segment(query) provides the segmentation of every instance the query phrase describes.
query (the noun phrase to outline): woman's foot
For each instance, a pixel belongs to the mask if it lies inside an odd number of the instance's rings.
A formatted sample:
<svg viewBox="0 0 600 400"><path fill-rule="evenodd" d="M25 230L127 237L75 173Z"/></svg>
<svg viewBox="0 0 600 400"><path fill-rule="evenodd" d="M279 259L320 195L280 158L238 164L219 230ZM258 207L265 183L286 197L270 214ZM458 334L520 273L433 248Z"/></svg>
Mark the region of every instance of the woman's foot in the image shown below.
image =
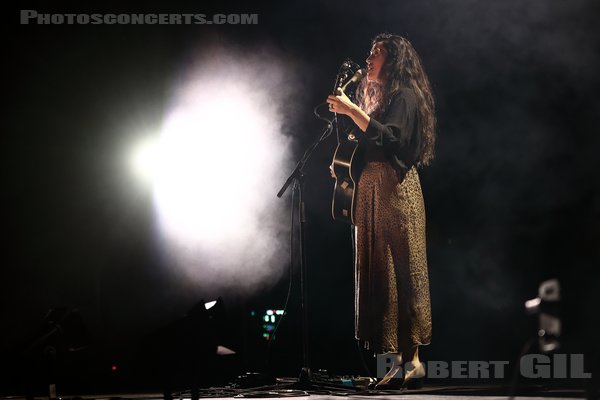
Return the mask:
<svg viewBox="0 0 600 400"><path fill-rule="evenodd" d="M375 390L381 390L396 389L400 388L402 384L401 369L402 362L402 358L401 354L396 354L393 366L388 372L375 386ZM396 377L397 374L400 377Z"/></svg>
<svg viewBox="0 0 600 400"><path fill-rule="evenodd" d="M405 369L404 380L402 387L410 389L417 389L422 387L426 373L423 363L416 361L418 362L410 362L406 363Z"/></svg>
<svg viewBox="0 0 600 400"><path fill-rule="evenodd" d="M396 377L396 375L401 375L400 372L401 369L400 366L396 366L394 365L390 371L375 385L375 390L390 390L397 389L401 388L403 381L401 377Z"/></svg>

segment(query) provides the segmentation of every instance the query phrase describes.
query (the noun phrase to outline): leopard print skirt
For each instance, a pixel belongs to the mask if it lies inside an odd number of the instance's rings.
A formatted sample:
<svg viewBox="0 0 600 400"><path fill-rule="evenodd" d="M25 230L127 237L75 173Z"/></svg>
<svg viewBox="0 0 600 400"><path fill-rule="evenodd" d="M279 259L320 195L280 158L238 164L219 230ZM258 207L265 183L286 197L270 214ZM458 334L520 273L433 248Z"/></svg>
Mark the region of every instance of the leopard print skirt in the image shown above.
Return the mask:
<svg viewBox="0 0 600 400"><path fill-rule="evenodd" d="M402 352L416 346L429 344L431 337L431 314L425 231L425 208L417 168L410 169L402 179L393 167L385 161L372 161L367 163L359 180L355 213L355 301L356 311L355 328L356 338L365 342L365 346L377 353Z"/></svg>

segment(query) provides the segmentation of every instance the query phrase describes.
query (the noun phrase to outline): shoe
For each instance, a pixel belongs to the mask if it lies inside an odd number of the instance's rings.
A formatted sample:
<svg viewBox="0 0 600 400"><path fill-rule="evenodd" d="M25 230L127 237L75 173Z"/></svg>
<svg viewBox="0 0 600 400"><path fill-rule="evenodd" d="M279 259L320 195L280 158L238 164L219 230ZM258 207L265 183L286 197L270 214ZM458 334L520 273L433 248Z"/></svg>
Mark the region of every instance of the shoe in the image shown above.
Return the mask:
<svg viewBox="0 0 600 400"><path fill-rule="evenodd" d="M373 389L378 390L393 390L400 389L402 385L403 379L394 377L397 375L401 375L401 369L399 366L395 366L386 374L387 375L378 382Z"/></svg>
<svg viewBox="0 0 600 400"><path fill-rule="evenodd" d="M423 385L426 374L425 368L424 368L423 364L418 365L420 366L406 372L404 378L403 382L402 387L408 389L422 389Z"/></svg>
<svg viewBox="0 0 600 400"><path fill-rule="evenodd" d="M402 388L403 386L403 379L399 378L392 378L387 381L387 382L383 383L379 383L375 385L374 389L377 390L398 390Z"/></svg>
<svg viewBox="0 0 600 400"><path fill-rule="evenodd" d="M422 389L424 382L424 376L421 377L413 378L406 380L403 381L402 388L413 390L420 389Z"/></svg>

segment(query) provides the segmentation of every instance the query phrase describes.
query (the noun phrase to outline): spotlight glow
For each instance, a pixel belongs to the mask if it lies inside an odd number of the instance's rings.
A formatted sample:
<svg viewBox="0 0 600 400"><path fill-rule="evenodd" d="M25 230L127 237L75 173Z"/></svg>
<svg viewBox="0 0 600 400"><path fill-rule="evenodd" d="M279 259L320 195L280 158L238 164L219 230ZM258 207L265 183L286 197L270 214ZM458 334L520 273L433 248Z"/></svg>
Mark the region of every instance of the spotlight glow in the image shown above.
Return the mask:
<svg viewBox="0 0 600 400"><path fill-rule="evenodd" d="M261 54L260 60L241 56L239 62L231 55L212 56L210 63L202 60L201 67L190 73L190 78L183 82L164 121L158 142L143 145L134 157L136 169L145 176L152 176L154 201L159 230L169 266L177 266L177 276L182 276L186 285L201 285L205 292L219 294L223 288L236 288L236 293L253 292L277 281L287 266L288 254L288 204L275 196L291 167L289 159L290 138L282 133L282 106L291 107L290 92L297 90L289 86L290 70L278 59Z"/></svg>
<svg viewBox="0 0 600 400"><path fill-rule="evenodd" d="M205 303L205 305L204 305L206 310L208 310L212 308L212 307L216 305L217 301L212 301Z"/></svg>
<svg viewBox="0 0 600 400"><path fill-rule="evenodd" d="M158 144L156 139L147 139L134 149L131 159L131 165L136 174L137 174L144 180L152 182L154 180L157 171L160 167L158 164Z"/></svg>
<svg viewBox="0 0 600 400"><path fill-rule="evenodd" d="M281 161L265 155L278 152L268 134L268 122L263 112L238 88L229 84L226 93L217 94L212 90L204 90L179 109L173 112L166 122L160 141L160 168L155 179L155 197L164 228L169 232L187 241L213 243L222 239L226 235L231 239L239 226L246 226L253 223L244 202L260 185L266 167L275 167Z"/></svg>

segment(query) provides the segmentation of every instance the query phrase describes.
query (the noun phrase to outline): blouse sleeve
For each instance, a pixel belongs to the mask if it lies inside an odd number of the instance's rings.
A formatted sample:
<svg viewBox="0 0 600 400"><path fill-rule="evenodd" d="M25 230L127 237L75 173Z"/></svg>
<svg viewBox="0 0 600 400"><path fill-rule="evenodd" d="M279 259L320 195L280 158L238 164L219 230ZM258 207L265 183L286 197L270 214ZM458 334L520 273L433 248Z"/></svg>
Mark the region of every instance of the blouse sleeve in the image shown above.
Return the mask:
<svg viewBox="0 0 600 400"><path fill-rule="evenodd" d="M371 118L369 123L365 132L366 137L374 144L378 146L383 146L385 149L393 154L397 154L404 148L410 145L416 130L415 125L417 122L417 107L415 95L411 90L402 90L393 99L385 115L381 121Z"/></svg>

